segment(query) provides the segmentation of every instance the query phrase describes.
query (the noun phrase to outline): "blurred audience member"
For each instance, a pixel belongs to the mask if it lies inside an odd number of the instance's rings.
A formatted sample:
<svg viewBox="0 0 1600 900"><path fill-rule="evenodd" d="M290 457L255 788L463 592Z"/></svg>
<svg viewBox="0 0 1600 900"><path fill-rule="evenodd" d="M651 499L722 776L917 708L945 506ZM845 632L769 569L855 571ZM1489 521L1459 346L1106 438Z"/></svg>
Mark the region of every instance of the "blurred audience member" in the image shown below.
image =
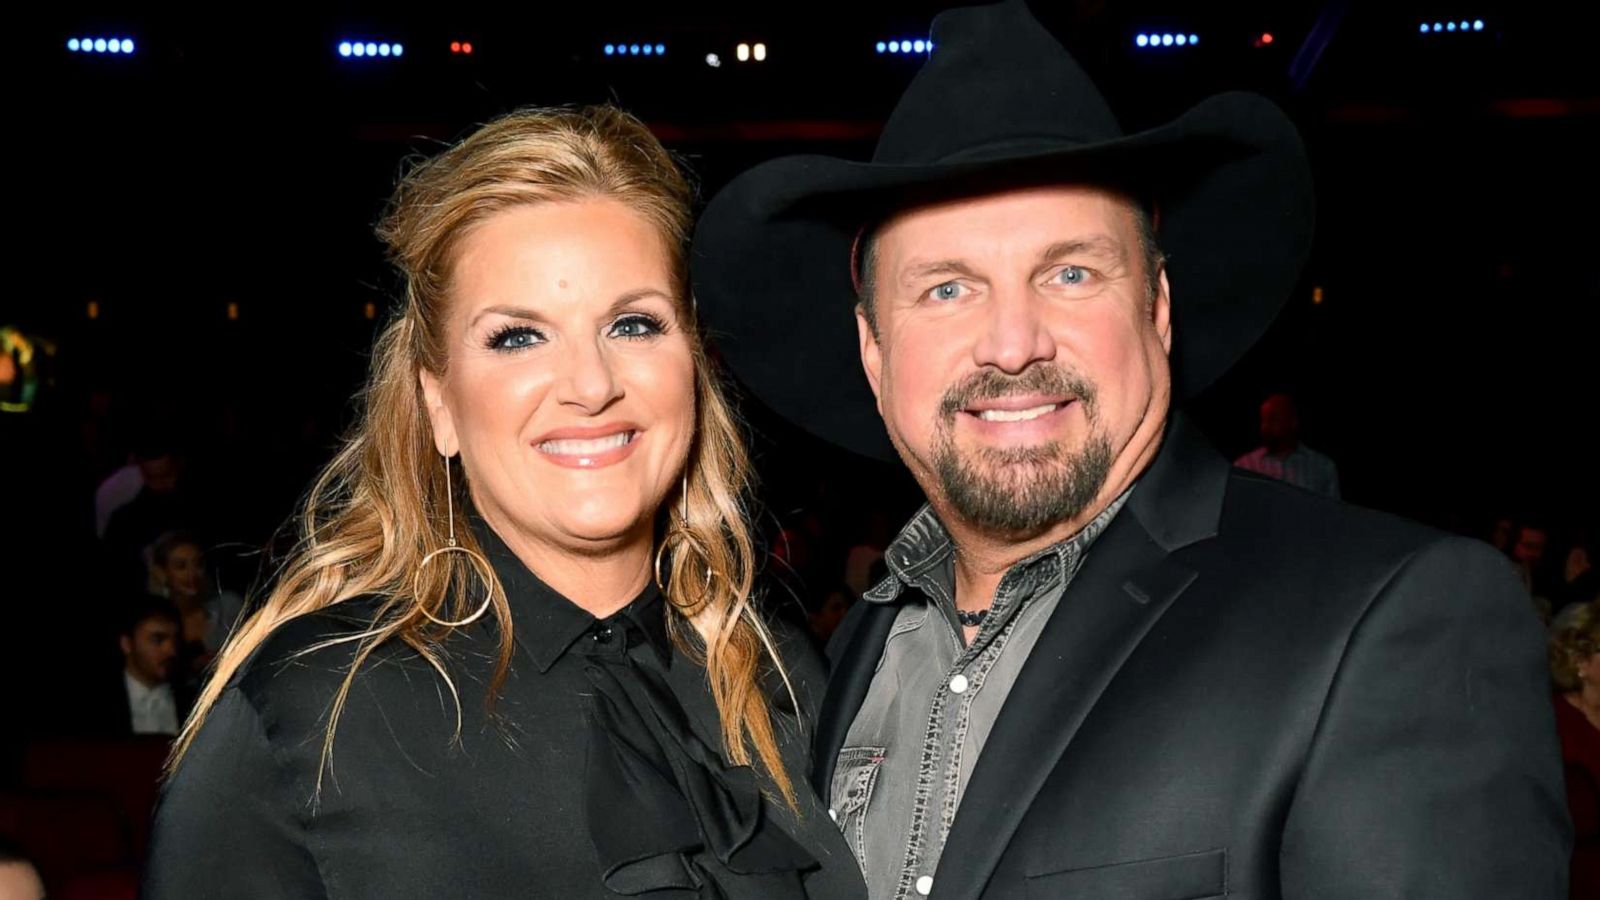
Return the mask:
<svg viewBox="0 0 1600 900"><path fill-rule="evenodd" d="M144 482L140 467L130 454L128 461L105 478L96 489L94 499L95 524L97 537L104 538L114 513L134 500L144 486Z"/></svg>
<svg viewBox="0 0 1600 900"><path fill-rule="evenodd" d="M1523 523L1517 531L1510 555L1520 572L1525 586L1539 607L1547 613L1551 612L1552 602L1555 593L1545 565L1545 558L1549 542L1547 530L1540 524Z"/></svg>
<svg viewBox="0 0 1600 900"><path fill-rule="evenodd" d="M1576 604L1600 601L1600 574L1594 567L1594 544L1587 534L1582 534L1572 545L1566 555L1563 567L1562 584L1558 591L1557 606L1561 609Z"/></svg>
<svg viewBox="0 0 1600 900"><path fill-rule="evenodd" d="M150 546L164 533L180 530L193 530L201 523L195 505L184 488L183 461L170 442L157 436L141 440L135 447L134 454L143 484L135 498L111 514L103 537L113 565L118 567L118 578L124 569L144 575L148 567Z"/></svg>
<svg viewBox="0 0 1600 900"><path fill-rule="evenodd" d="M1298 413L1291 397L1286 394L1273 394L1263 404L1260 411L1260 434L1263 445L1236 460L1234 466L1334 498L1341 496L1336 466L1332 459L1300 442Z"/></svg>
<svg viewBox="0 0 1600 900"><path fill-rule="evenodd" d="M856 596L863 594L872 584L870 576L874 564L883 558L884 553L893 536L889 517L886 512L876 508L868 515L866 531L861 541L848 550L845 561L844 584Z"/></svg>
<svg viewBox="0 0 1600 900"><path fill-rule="evenodd" d="M174 679L179 653L180 615L170 602L162 598L145 597L131 607L120 630L119 641L123 659L121 678L114 688L108 686L104 698L105 707L96 722L90 723L95 731L106 734L176 734L191 701L190 692Z"/></svg>
<svg viewBox="0 0 1600 900"><path fill-rule="evenodd" d="M46 895L40 874L33 863L20 846L8 838L0 837L0 900L44 900Z"/></svg>
<svg viewBox="0 0 1600 900"><path fill-rule="evenodd" d="M178 531L164 534L152 545L148 587L151 594L169 599L180 615L183 654L196 670L201 669L220 648L243 606L242 598L232 592L219 591L209 573L203 547L189 532Z"/></svg>
<svg viewBox="0 0 1600 900"><path fill-rule="evenodd" d="M1600 606L1592 602L1570 609L1552 635L1550 656L1553 680L1557 691L1554 704L1565 769L1568 803L1575 834L1569 893L1572 900L1600 898Z"/></svg>
<svg viewBox="0 0 1600 900"><path fill-rule="evenodd" d="M809 628L820 645L825 645L837 629L844 616L855 601L855 595L846 585L836 585L825 595L815 611L809 615Z"/></svg>
<svg viewBox="0 0 1600 900"><path fill-rule="evenodd" d="M1512 542L1515 532L1515 523L1512 519L1503 517L1496 520L1491 530L1488 541L1494 548L1502 553L1509 555L1511 550Z"/></svg>

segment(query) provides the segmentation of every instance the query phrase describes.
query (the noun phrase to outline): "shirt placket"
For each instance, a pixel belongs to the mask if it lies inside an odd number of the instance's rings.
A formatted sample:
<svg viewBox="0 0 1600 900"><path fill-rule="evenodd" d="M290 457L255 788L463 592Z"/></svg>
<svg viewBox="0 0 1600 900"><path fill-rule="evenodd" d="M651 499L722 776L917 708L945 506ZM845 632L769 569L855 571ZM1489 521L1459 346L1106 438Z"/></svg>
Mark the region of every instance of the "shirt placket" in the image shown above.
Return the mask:
<svg viewBox="0 0 1600 900"><path fill-rule="evenodd" d="M960 777L971 706L983 681L1004 649L1005 641L1015 626L1023 599L1029 595L1037 583L1040 566L1024 563L1014 567L1002 578L989 614L975 639L958 657L946 674L931 704L928 727L923 744L905 859L895 893L897 899L926 895L931 891L932 877L959 803ZM952 629L960 628L949 612L955 608L954 598L937 579L926 579L919 587L945 609L945 617ZM937 794L938 817L931 815ZM937 823L937 835L930 834Z"/></svg>

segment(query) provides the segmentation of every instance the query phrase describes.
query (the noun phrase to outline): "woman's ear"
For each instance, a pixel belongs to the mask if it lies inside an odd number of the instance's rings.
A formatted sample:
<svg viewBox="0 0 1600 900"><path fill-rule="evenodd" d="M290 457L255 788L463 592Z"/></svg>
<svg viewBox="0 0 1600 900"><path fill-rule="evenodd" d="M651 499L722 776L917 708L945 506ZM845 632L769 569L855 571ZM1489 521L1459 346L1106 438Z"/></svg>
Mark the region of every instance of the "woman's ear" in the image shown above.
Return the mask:
<svg viewBox="0 0 1600 900"><path fill-rule="evenodd" d="M438 376L425 369L419 369L419 381L423 394L426 411L430 421L435 447L440 454L446 457L454 457L459 450L459 446L452 416L443 396L443 386Z"/></svg>

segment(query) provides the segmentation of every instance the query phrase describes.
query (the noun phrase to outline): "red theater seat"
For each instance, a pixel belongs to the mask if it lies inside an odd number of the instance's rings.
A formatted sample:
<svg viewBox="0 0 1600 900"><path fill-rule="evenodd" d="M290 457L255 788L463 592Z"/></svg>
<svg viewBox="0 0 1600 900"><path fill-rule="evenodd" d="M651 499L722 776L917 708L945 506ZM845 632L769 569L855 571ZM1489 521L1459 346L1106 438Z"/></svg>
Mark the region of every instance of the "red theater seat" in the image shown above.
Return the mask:
<svg viewBox="0 0 1600 900"><path fill-rule="evenodd" d="M23 754L21 784L28 790L103 794L112 800L120 817L134 857L142 857L148 842L151 817L158 791L164 762L170 747L170 740L162 737L134 737L118 739L58 739L31 743Z"/></svg>

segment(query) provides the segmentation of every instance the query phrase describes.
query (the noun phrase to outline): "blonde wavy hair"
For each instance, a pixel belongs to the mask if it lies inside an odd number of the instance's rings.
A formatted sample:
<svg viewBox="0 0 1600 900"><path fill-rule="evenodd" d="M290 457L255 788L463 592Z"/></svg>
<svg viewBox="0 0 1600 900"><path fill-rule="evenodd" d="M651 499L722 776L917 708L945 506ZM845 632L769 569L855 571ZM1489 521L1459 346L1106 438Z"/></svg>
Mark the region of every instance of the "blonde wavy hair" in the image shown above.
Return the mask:
<svg viewBox="0 0 1600 900"><path fill-rule="evenodd" d="M401 640L428 661L456 694L438 647L450 630L427 618L458 619L482 602L484 584L500 636L498 661L486 700L491 706L508 672L514 649L510 611L502 584L465 553L444 554L417 575L422 558L446 541L446 471L435 450L418 378L422 369L441 375L448 365L445 334L453 264L461 242L475 225L503 210L528 204L608 197L621 202L657 227L673 261L677 304L695 363L696 432L685 468L684 490L666 499L663 580L673 641L703 664L723 728L724 753L734 764L751 765L753 752L789 804L795 804L792 783L781 762L763 682L769 663L793 696L792 686L752 602L755 553L743 501L749 485L749 464L737 423L710 366L690 304L686 260L692 189L670 155L640 121L617 109L605 106L580 109L526 109L499 118L404 175L377 230L405 281L404 303L377 338L359 422L308 493L298 517L299 540L260 607L230 637L175 744L170 766L176 767L230 679L273 631L287 621L365 594L382 599L370 629L307 649L355 640L355 659L332 704L317 781L330 766L337 722L357 671L380 643ZM482 553L471 529L455 522L458 543Z"/></svg>
<svg viewBox="0 0 1600 900"><path fill-rule="evenodd" d="M1600 601L1583 603L1563 616L1560 625L1551 635L1549 651L1552 679L1557 689L1563 692L1581 691L1583 686L1578 674L1579 664L1600 650Z"/></svg>

